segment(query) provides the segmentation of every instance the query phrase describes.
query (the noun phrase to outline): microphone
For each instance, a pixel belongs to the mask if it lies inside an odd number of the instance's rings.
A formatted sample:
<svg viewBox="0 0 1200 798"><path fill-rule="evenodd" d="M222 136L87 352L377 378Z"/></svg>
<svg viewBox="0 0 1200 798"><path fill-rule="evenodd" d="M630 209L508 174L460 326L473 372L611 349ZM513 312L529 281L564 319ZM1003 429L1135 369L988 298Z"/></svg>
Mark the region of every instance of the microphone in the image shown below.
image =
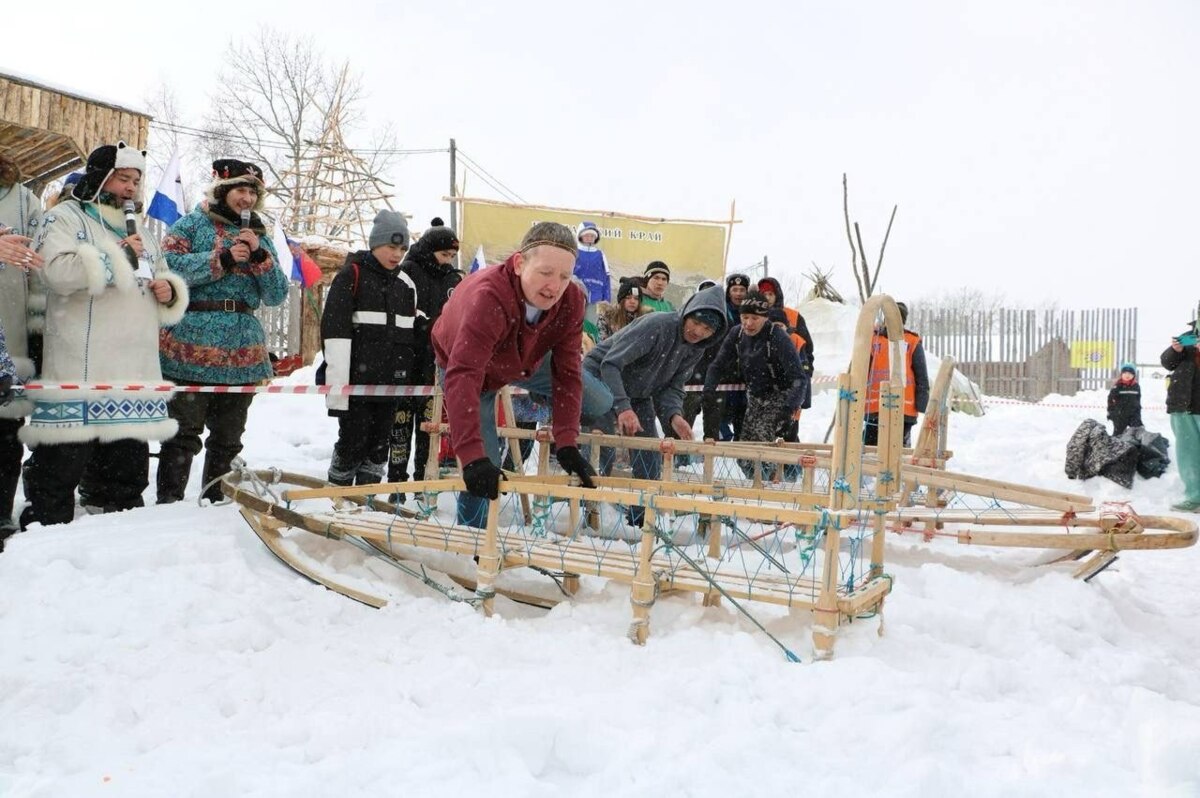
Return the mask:
<svg viewBox="0 0 1200 798"><path fill-rule="evenodd" d="M240 214L241 226L244 229L249 228L251 223L251 209L243 209Z"/></svg>
<svg viewBox="0 0 1200 798"><path fill-rule="evenodd" d="M126 231L127 235L137 235L136 210L135 203L131 200L126 200L123 204Z"/></svg>
<svg viewBox="0 0 1200 798"><path fill-rule="evenodd" d="M136 206L132 200L126 200L123 204L123 208L125 220L126 233L130 236L137 234ZM138 257L133 248L127 246L126 250L128 258L131 264L136 271L138 267Z"/></svg>

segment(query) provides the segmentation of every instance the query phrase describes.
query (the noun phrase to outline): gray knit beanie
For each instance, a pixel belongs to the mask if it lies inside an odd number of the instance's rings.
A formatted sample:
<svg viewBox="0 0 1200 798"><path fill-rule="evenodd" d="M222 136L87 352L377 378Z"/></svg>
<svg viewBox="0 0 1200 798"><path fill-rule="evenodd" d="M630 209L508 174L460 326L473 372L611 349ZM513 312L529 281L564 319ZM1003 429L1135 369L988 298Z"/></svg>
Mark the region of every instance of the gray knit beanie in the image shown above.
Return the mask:
<svg viewBox="0 0 1200 798"><path fill-rule="evenodd" d="M410 239L408 228L403 216L398 212L384 209L378 212L373 224L369 239L369 249L388 244L397 244L407 249L409 245Z"/></svg>

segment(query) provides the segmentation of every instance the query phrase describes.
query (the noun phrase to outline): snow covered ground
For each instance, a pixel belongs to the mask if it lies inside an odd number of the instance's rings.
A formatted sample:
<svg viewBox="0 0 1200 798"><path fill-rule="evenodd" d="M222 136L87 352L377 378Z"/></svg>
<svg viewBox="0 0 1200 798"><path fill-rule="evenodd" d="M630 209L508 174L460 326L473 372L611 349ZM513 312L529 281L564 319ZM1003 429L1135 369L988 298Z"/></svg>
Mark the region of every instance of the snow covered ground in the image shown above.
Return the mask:
<svg viewBox="0 0 1200 798"><path fill-rule="evenodd" d="M1037 551L971 549L945 539L889 538L888 569L896 578L880 637L877 619L842 629L834 661L810 662L808 619L775 619L770 628L806 661L790 665L770 641L728 607L702 608L695 597L666 597L653 609L651 642L642 649L627 642L628 589L587 578L577 599L547 612L502 603L501 617L487 618L394 574L379 574L397 600L378 612L308 583L274 560L231 506L203 508L191 503L81 519L70 525L18 534L0 557L0 796L346 796L486 794L508 796L836 794L907 796L1200 796L1200 592L1194 587L1200 551L1131 552L1088 585L1037 562ZM1127 491L1103 479L1074 484L1063 476L1063 445L1085 414L1103 419L1103 394L1057 399L1097 407L1088 411L997 404L983 419L954 415L950 430L956 470L1131 502L1140 513L1164 513L1181 491L1176 471ZM260 396L251 411L245 456L252 465L324 474L337 428L314 396ZM1168 433L1161 381L1144 384L1147 426ZM822 438L834 398L826 392L802 421L802 438Z"/></svg>

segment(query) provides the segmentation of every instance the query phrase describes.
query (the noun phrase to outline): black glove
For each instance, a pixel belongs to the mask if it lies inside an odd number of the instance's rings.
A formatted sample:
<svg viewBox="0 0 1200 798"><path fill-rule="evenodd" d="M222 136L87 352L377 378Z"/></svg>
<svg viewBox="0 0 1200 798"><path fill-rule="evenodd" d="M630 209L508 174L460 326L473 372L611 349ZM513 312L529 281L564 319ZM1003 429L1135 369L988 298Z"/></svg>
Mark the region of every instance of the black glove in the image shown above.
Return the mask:
<svg viewBox="0 0 1200 798"><path fill-rule="evenodd" d="M464 466L462 476L468 492L472 495L483 499L496 500L499 495L499 483L503 476L501 469L494 465L486 456Z"/></svg>
<svg viewBox="0 0 1200 798"><path fill-rule="evenodd" d="M577 447L572 446L558 448L556 454L559 465L568 473L578 477L583 487L590 488L596 487L592 478L597 475L591 465L581 454Z"/></svg>
<svg viewBox="0 0 1200 798"><path fill-rule="evenodd" d="M13 391L12 384L13 381L11 376L0 377L0 406L6 405L14 398L15 392Z"/></svg>
<svg viewBox="0 0 1200 798"><path fill-rule="evenodd" d="M707 392L702 395L703 434L704 440L716 440L719 436L719 432L721 412L719 400L715 392Z"/></svg>

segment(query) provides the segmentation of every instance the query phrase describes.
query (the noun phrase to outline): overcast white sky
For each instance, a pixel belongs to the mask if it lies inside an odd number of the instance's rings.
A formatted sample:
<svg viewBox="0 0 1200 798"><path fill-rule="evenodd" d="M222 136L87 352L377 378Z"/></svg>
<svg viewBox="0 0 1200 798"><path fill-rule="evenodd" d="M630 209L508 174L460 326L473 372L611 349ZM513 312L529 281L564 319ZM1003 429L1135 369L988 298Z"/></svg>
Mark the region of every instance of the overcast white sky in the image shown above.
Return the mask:
<svg viewBox="0 0 1200 798"><path fill-rule="evenodd" d="M26 2L5 10L6 41L0 67L137 106L164 81L175 89L190 122L200 121L226 42L265 23L295 35L313 34L331 59L347 59L364 75L372 116L397 123L402 147L442 147L452 135L472 158L531 203L678 217L723 218L735 198L741 220L732 240L731 266L749 265L766 253L777 276L836 265L835 285L854 294L841 210L841 173L850 175L852 217L861 222L869 252L876 252L893 203L900 206L884 263L883 289L902 299L965 286L1002 294L1017 304L1054 302L1072 308L1139 306L1141 361L1153 361L1199 301L1195 224L1200 215L1200 3L1195 0L1009 0L1005 2L624 2L398 3L259 0L230 6L128 2L109 7L92 1L55 4L62 22L49 31L46 11ZM448 187L446 156L410 156L396 169L397 206L424 220L447 211L439 200ZM467 194L497 196L471 176Z"/></svg>

